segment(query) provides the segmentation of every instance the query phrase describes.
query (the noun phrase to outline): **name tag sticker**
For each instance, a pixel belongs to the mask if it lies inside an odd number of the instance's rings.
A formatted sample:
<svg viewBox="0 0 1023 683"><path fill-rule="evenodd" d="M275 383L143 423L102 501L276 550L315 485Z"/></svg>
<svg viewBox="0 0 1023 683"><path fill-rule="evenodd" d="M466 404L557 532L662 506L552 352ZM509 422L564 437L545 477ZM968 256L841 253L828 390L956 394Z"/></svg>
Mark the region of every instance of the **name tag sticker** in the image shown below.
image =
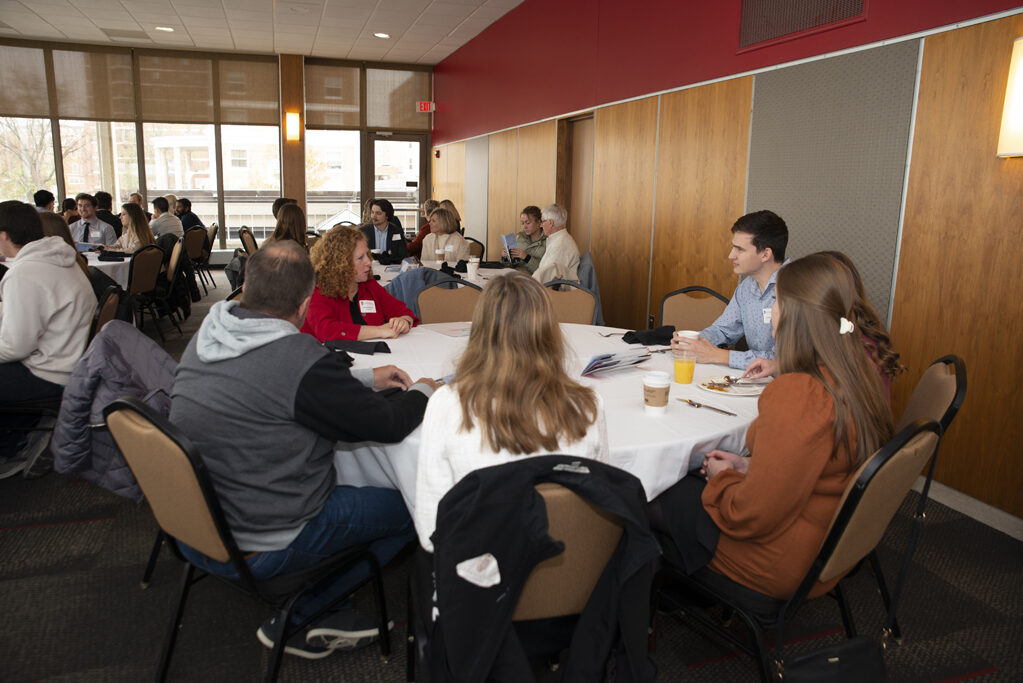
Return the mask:
<svg viewBox="0 0 1023 683"><path fill-rule="evenodd" d="M444 247L445 252L449 252L454 251L454 249L453 245L449 245L451 244L447 245Z"/></svg>
<svg viewBox="0 0 1023 683"><path fill-rule="evenodd" d="M763 320L764 324L771 324L772 320L772 310L773 309L769 308L762 309L763 315Z"/></svg>
<svg viewBox="0 0 1023 683"><path fill-rule="evenodd" d="M393 240L391 241L398 241L402 239L402 236L399 234L394 234L391 239Z"/></svg>
<svg viewBox="0 0 1023 683"><path fill-rule="evenodd" d="M371 300L360 300L359 303L360 313L365 314L374 314L377 312L376 308L375 301Z"/></svg>

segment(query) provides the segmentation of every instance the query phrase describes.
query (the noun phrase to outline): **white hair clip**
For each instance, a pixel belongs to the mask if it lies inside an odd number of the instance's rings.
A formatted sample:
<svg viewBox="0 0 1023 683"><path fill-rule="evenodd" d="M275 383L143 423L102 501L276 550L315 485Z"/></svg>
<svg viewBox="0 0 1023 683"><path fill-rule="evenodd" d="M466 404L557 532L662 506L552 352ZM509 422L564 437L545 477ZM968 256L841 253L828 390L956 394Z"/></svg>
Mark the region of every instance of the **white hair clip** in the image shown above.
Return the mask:
<svg viewBox="0 0 1023 683"><path fill-rule="evenodd" d="M854 329L854 325L851 321L844 317L840 317L840 322L839 331L840 335L852 333Z"/></svg>

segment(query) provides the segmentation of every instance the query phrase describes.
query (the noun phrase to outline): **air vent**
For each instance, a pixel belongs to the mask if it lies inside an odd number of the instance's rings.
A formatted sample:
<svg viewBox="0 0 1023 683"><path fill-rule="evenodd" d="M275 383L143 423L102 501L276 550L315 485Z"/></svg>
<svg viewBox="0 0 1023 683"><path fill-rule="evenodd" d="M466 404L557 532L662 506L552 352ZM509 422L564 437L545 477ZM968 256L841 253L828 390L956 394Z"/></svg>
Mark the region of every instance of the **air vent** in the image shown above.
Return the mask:
<svg viewBox="0 0 1023 683"><path fill-rule="evenodd" d="M111 40L120 41L142 41L151 42L151 39L147 33L143 31L124 30L114 29L101 29Z"/></svg>
<svg viewBox="0 0 1023 683"><path fill-rule="evenodd" d="M865 0L743 0L740 28L740 48L748 48L767 42L824 27L831 27L837 22L851 22L865 19L864 8Z"/></svg>

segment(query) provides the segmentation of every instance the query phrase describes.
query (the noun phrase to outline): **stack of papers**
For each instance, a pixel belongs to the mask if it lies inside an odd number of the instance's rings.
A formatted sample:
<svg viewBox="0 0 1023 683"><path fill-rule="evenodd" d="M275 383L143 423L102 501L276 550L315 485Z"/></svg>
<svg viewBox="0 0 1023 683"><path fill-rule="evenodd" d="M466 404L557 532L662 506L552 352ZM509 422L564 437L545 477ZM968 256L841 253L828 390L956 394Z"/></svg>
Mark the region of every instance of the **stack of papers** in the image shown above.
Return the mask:
<svg viewBox="0 0 1023 683"><path fill-rule="evenodd" d="M582 376L590 376L639 364L649 359L650 355L646 347L631 349L615 353L609 353L594 355L587 362L582 372Z"/></svg>

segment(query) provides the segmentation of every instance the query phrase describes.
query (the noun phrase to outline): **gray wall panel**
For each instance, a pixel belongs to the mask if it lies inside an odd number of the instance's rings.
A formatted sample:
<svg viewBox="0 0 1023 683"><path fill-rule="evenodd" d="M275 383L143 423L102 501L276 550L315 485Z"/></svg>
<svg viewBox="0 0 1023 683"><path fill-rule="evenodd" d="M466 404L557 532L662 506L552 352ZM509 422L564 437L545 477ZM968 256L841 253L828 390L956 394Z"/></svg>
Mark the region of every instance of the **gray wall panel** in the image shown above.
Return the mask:
<svg viewBox="0 0 1023 683"><path fill-rule="evenodd" d="M784 218L790 228L789 256L793 258L820 250L838 250L847 253L856 263L864 279L868 296L884 319L888 311L909 140L919 41L909 41L791 67L756 76L755 82L747 200L747 210L772 209Z"/></svg>
<svg viewBox="0 0 1023 683"><path fill-rule="evenodd" d="M482 137L467 141L465 147L465 203L463 221L466 227L466 235L474 238L486 245L487 241L489 150L489 137Z"/></svg>

